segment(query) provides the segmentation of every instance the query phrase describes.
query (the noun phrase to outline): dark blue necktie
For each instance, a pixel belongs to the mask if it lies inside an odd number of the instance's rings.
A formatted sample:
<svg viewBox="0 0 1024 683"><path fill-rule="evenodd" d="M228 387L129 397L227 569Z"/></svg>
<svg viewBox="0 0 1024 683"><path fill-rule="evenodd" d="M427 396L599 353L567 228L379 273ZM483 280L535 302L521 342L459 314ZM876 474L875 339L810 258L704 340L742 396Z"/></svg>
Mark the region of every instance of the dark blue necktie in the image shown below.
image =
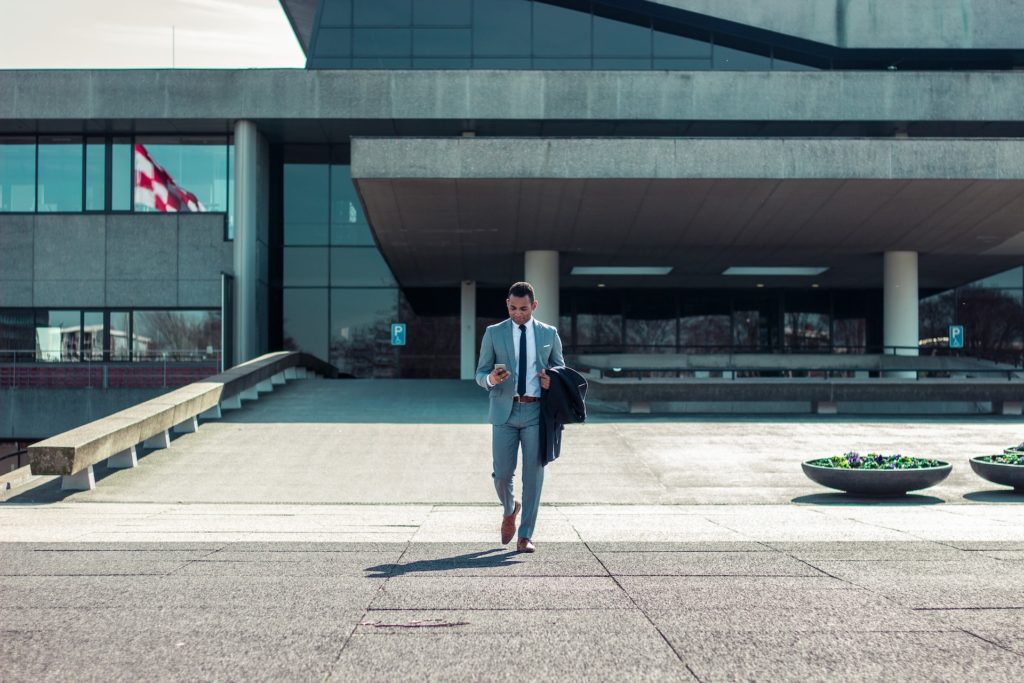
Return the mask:
<svg viewBox="0 0 1024 683"><path fill-rule="evenodd" d="M526 332L526 325L519 325L520 334L518 368L517 394L521 396L526 396L527 353Z"/></svg>

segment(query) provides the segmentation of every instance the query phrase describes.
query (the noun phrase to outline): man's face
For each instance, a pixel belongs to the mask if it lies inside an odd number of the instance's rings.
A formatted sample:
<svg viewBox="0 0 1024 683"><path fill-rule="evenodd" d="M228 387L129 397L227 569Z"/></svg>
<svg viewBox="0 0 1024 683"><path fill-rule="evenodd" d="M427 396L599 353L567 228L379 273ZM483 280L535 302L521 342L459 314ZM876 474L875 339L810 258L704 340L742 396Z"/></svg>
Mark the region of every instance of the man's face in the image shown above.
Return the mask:
<svg viewBox="0 0 1024 683"><path fill-rule="evenodd" d="M530 320L533 312L537 306L537 301L531 302L529 296L513 296L506 300L510 317L515 325L520 325L524 324Z"/></svg>

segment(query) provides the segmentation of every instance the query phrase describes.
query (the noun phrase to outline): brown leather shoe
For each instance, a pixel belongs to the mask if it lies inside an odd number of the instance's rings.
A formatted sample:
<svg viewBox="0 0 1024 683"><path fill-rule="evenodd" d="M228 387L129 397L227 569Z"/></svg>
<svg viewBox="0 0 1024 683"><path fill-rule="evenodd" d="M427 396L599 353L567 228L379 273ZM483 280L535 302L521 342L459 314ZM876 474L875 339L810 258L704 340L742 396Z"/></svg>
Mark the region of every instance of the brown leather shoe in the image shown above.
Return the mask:
<svg viewBox="0 0 1024 683"><path fill-rule="evenodd" d="M534 545L530 539L526 538L519 538L517 545L517 551L524 553L533 553L536 549Z"/></svg>
<svg viewBox="0 0 1024 683"><path fill-rule="evenodd" d="M512 539L516 530L516 519L521 509L520 503L516 500L513 513L504 517L501 526L501 541L502 545L507 545Z"/></svg>

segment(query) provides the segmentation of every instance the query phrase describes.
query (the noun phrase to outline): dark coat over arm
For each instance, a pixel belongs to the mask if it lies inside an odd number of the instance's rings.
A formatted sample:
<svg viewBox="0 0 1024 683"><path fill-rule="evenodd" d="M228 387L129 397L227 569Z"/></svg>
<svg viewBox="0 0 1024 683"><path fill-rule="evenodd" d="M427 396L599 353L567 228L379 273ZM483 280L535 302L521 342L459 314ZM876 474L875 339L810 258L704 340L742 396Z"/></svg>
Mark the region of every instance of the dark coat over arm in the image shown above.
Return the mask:
<svg viewBox="0 0 1024 683"><path fill-rule="evenodd" d="M564 424L583 423L586 418L585 398L588 384L585 378L574 369L564 366L548 368L547 373L551 379L550 389L542 392L541 409L540 460L545 465L553 461L560 455L561 439Z"/></svg>

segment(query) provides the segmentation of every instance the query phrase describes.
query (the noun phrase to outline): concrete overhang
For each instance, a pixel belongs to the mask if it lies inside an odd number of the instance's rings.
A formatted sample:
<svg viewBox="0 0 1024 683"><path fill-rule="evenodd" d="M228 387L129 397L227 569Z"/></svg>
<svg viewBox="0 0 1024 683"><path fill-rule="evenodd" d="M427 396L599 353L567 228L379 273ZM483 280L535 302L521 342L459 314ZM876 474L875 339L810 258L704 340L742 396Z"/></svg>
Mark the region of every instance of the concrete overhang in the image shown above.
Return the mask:
<svg viewBox="0 0 1024 683"><path fill-rule="evenodd" d="M300 126L310 121L324 128L341 121L486 121L490 120L547 121L986 122L1023 121L1024 78L1013 72L815 72L429 71L345 71L270 69L264 70L108 70L0 71L0 133L27 132L43 127L71 132L86 126L125 125L147 132L165 126L223 125L237 119L251 119L263 126Z"/></svg>
<svg viewBox="0 0 1024 683"><path fill-rule="evenodd" d="M651 0L654 4L832 46L859 49L900 48L911 49L1024 49L1024 2L1017 0L773 0Z"/></svg>
<svg viewBox="0 0 1024 683"><path fill-rule="evenodd" d="M521 277L525 250L549 249L561 252L562 285L591 286L601 281L630 286L749 287L764 281L768 286L881 287L881 253L888 250L920 251L921 287L945 289L1022 263L1024 248L1024 140L675 139L354 139L352 151L352 174L382 252L403 286L434 286L466 280L502 285ZM755 266L828 266L828 271L815 278L723 277L726 267ZM669 276L620 278L569 276L574 266L673 266Z"/></svg>

